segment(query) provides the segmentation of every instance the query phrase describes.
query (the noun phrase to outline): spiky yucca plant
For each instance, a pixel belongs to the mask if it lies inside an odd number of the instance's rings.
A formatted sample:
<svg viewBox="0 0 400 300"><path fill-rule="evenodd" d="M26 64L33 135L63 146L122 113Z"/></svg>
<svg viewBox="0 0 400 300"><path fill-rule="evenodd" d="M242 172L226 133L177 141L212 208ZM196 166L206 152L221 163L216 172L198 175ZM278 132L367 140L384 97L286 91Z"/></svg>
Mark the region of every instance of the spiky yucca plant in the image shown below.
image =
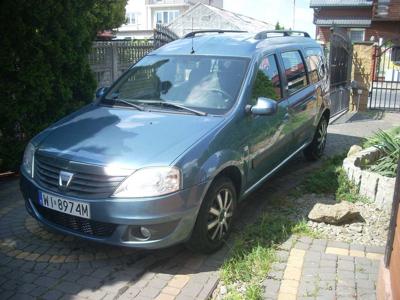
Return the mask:
<svg viewBox="0 0 400 300"><path fill-rule="evenodd" d="M387 132L382 130L380 130L363 145L366 146L374 146L381 150L382 157L370 166L370 170L378 173L384 176L390 177L394 177L396 176L398 161L400 158L400 139L399 128L396 128Z"/></svg>

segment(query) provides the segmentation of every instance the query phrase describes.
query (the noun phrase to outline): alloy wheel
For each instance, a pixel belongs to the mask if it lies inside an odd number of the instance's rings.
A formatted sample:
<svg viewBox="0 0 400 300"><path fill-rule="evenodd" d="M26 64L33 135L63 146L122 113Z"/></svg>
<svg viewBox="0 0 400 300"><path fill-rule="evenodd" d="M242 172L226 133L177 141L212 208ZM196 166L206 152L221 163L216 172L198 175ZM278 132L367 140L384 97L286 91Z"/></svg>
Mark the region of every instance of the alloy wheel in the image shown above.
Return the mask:
<svg viewBox="0 0 400 300"><path fill-rule="evenodd" d="M324 150L326 142L327 136L327 124L326 120L323 120L320 125L320 127L318 131L318 136L317 140L318 146L318 150L321 154L323 150Z"/></svg>
<svg viewBox="0 0 400 300"><path fill-rule="evenodd" d="M233 213L233 197L232 192L228 189L224 188L219 191L213 201L208 213L208 220L207 225L208 235L211 240L222 240L229 230L231 224Z"/></svg>

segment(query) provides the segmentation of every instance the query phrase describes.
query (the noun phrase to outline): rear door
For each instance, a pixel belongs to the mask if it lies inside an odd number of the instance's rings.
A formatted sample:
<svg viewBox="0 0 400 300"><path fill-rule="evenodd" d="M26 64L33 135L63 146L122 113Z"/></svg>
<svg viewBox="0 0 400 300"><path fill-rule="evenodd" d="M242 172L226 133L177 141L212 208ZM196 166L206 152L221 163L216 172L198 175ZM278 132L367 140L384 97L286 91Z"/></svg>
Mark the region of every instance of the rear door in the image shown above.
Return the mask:
<svg viewBox="0 0 400 300"><path fill-rule="evenodd" d="M313 122L315 117L318 112L317 107L316 86L310 82L307 72L305 61L302 53L299 48L294 50L289 50L281 53L280 57L284 71L285 92L288 100L288 115L289 113L288 129L293 135L293 141L290 145L290 153L294 152L312 139L315 129Z"/></svg>

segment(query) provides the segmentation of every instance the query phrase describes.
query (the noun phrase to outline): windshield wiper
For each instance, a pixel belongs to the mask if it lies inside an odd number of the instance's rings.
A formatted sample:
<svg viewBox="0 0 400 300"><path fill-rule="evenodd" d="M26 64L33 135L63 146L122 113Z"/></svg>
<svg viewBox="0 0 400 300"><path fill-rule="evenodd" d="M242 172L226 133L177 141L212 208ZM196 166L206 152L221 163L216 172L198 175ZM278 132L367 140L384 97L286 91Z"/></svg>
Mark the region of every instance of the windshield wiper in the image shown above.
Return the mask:
<svg viewBox="0 0 400 300"><path fill-rule="evenodd" d="M205 112L194 109L172 102L162 101L154 100L146 101L148 100L144 101L140 101L140 103L154 105L166 106L170 107L187 111L200 116L205 116L208 114Z"/></svg>
<svg viewBox="0 0 400 300"><path fill-rule="evenodd" d="M119 98L115 97L111 99L107 98L106 99L106 100L111 101L113 101L115 103L122 103L126 105L134 108L140 111L144 111L143 107L140 106L136 104Z"/></svg>

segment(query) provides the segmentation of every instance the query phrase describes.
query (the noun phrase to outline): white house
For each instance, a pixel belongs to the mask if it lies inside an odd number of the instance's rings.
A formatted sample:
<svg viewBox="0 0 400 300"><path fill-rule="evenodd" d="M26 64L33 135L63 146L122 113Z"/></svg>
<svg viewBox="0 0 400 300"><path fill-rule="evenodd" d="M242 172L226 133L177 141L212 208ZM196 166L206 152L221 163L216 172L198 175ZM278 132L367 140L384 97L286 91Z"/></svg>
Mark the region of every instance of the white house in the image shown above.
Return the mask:
<svg viewBox="0 0 400 300"><path fill-rule="evenodd" d="M170 23L167 27L173 31L179 36L182 36L193 31L218 29L231 30L238 30L256 33L267 30L274 30L275 26L266 22L262 21L240 14L229 11L222 8L204 4L205 3L198 3L193 6L182 14L181 14Z"/></svg>
<svg viewBox="0 0 400 300"><path fill-rule="evenodd" d="M118 28L116 34L117 38L121 39L128 38L139 39L151 37L156 24L160 23L165 25L170 23L186 11L197 4L202 3L216 7L223 8L223 0L129 0L126 9L126 15L127 23Z"/></svg>

